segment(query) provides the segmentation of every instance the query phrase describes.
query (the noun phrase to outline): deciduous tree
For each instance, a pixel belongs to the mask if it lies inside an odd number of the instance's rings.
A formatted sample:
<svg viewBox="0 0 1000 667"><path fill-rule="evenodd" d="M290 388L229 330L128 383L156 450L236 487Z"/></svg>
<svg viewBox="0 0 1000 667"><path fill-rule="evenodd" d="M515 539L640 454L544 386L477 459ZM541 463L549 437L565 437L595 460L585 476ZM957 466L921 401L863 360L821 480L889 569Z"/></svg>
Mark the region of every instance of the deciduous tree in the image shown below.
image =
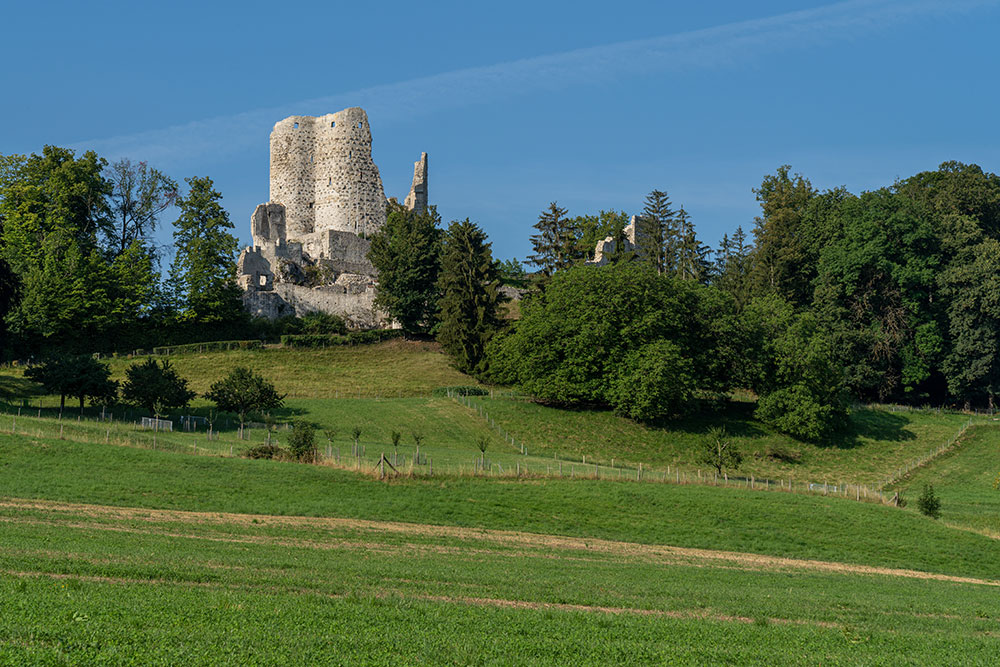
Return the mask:
<svg viewBox="0 0 1000 667"><path fill-rule="evenodd" d="M433 205L424 212L418 213L390 203L386 225L373 236L368 257L378 272L379 287L375 303L396 320L407 333L425 333L433 329L436 322L438 289L437 284L440 267L441 240L440 217Z"/></svg>
<svg viewBox="0 0 1000 667"><path fill-rule="evenodd" d="M122 397L126 402L143 409L158 418L167 411L185 407L197 395L188 388L187 380L181 377L166 358L160 363L154 358L132 364L126 370L126 377L121 389Z"/></svg>
<svg viewBox="0 0 1000 667"><path fill-rule="evenodd" d="M272 383L248 368L242 366L233 369L226 377L212 384L209 391L204 397L215 403L218 410L236 414L240 422L240 435L242 436L247 415L253 413L261 413L283 406L284 395L278 393Z"/></svg>

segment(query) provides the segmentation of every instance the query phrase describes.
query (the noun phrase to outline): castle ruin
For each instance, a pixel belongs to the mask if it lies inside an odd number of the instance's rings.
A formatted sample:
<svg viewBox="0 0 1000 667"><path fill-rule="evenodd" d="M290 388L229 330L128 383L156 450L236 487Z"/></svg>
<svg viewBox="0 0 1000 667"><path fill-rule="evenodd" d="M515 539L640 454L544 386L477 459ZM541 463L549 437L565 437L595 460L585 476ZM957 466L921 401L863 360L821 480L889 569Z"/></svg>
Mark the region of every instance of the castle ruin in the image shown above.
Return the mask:
<svg viewBox="0 0 1000 667"><path fill-rule="evenodd" d="M640 220L638 216L633 215L617 240L614 236L609 236L597 242L594 253L593 259L584 262L589 265L604 266L618 258L625 257L639 258L647 255L650 240L640 228Z"/></svg>
<svg viewBox="0 0 1000 667"><path fill-rule="evenodd" d="M375 309L376 271L367 258L371 236L385 225L387 203L380 175L371 157L372 137L365 110L355 107L321 117L292 116L276 123L270 135L270 201L257 206L251 217L252 245L243 250L238 261L238 282L244 290L244 304L252 314L272 318L318 311L341 315L352 328L370 328L390 325L389 318ZM413 181L404 205L411 210L424 211L427 207L427 153L415 163Z"/></svg>

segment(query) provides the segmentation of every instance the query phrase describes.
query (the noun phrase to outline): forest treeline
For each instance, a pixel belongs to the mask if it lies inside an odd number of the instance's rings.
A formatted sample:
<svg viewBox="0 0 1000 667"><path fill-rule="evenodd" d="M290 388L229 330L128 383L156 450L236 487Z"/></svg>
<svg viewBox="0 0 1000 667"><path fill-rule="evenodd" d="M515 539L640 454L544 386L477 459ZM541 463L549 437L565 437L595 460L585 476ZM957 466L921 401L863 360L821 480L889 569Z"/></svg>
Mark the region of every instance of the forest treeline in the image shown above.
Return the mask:
<svg viewBox="0 0 1000 667"><path fill-rule="evenodd" d="M671 210L666 192L651 192L639 222L651 246L641 257L612 257L610 268L579 267L584 258L575 240L585 238L585 227L553 203L540 217L531 260L551 279L523 305L521 321L493 341L486 365L497 380L521 385L537 396L565 404L602 403L636 418L657 419L686 412L718 392L744 387L758 393L758 417L798 437L820 438L837 430L852 402L887 401L993 407L1000 382L1000 178L973 165L951 162L877 190L856 195L841 187L822 191L784 165L753 190L762 208L749 237L739 227L712 252L697 241L689 215Z"/></svg>
<svg viewBox="0 0 1000 667"><path fill-rule="evenodd" d="M777 428L802 437L820 438L835 431L853 402L887 401L993 407L1000 385L1000 178L974 165L951 162L876 190L853 195L842 187L822 191L784 165L753 190L762 209L748 233L738 226L713 249L698 239L692 217L662 190L652 190L637 218L638 249L623 244L628 213L610 210L574 217L554 202L541 212L531 237L530 274L518 260L497 261L483 229L467 219L443 226L435 207L418 214L390 202L387 225L372 238L371 260L379 272L378 304L411 335L436 337L463 370L493 382L516 384L542 400L565 405L605 405L635 419L655 421L690 412L734 389L750 389L758 395L758 416ZM300 323L253 320L244 312L235 280L236 236L210 178L189 178L183 187L144 163L108 162L93 154L46 146L40 155L0 157L0 304L4 353L7 359L62 350L85 352L121 350L195 340L271 337L296 330ZM160 215L176 209L171 248L156 247L153 234ZM503 283L523 289L519 319L504 318ZM616 240L606 266L585 265L599 239Z"/></svg>

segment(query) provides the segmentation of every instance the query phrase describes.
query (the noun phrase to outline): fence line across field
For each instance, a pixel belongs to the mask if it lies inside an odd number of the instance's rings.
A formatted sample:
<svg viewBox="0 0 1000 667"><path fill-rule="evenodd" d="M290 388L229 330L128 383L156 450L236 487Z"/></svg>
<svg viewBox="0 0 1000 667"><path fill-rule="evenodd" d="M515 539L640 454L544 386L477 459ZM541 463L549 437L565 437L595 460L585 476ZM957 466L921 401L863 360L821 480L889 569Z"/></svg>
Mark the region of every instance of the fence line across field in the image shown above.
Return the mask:
<svg viewBox="0 0 1000 667"><path fill-rule="evenodd" d="M914 470L954 448L975 421L972 417L946 442L931 452L923 454L900 467L877 486L825 481L819 482L761 479L710 472L683 470L671 466L658 470L642 463L632 466L603 464L562 458L525 460L506 465L478 456L465 463L439 462L436 468L438 474L498 477L552 477L711 485L837 496L862 500L886 502L884 490ZM190 446L156 439L159 432L173 433L173 421L144 417L135 421L115 420L113 413L104 412L89 419L77 414L75 419L61 413L52 418L41 416L42 410L9 409L10 429L0 425L0 430L43 437L66 437L65 429L86 422L106 422L103 437L88 430L75 435L85 441L221 456L238 456L237 443L242 449L254 443L250 440L230 441L228 451L198 446L196 437ZM319 447L321 462L358 470L375 467L383 455L398 470L413 474L435 475L434 460L418 450L408 458L394 450L388 454L391 444L358 440L353 446L350 460L342 459L339 446ZM449 396L474 411L526 458L528 448L494 421L485 408L464 395L456 394ZM189 425L199 423L189 416L183 416L181 437L190 432ZM383 448L378 459L367 456L368 447ZM219 441L219 433L209 428L204 435L210 441ZM269 425L253 422L263 429Z"/></svg>

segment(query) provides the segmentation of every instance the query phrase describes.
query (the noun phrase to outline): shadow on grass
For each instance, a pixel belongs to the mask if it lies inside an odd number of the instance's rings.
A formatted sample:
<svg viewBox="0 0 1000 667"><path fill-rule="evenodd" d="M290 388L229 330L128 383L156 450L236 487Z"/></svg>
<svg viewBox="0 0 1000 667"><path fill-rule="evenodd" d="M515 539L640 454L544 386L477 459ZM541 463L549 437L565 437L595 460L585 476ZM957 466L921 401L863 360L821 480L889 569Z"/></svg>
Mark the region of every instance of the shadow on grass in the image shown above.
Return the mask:
<svg viewBox="0 0 1000 667"><path fill-rule="evenodd" d="M0 376L0 400L13 405L24 399L34 398L43 394L41 386L30 380L22 377L4 376Z"/></svg>

